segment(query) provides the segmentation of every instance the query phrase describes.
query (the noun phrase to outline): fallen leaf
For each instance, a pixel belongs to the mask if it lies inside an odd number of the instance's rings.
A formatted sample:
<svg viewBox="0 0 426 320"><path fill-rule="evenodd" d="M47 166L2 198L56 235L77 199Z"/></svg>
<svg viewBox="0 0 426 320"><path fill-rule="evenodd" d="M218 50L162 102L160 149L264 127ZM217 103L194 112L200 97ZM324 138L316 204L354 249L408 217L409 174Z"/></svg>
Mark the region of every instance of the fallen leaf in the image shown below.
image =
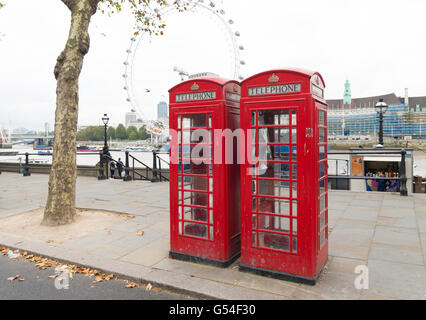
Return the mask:
<svg viewBox="0 0 426 320"><path fill-rule="evenodd" d="M17 276L7 278L8 281L13 281L17 279L18 277L19 279L19 275L15 275Z"/></svg>
<svg viewBox="0 0 426 320"><path fill-rule="evenodd" d="M115 276L112 274L108 275L107 274L104 278L104 280L109 281Z"/></svg>
<svg viewBox="0 0 426 320"><path fill-rule="evenodd" d="M152 285L150 283L146 286L146 290L149 291L152 289Z"/></svg>
<svg viewBox="0 0 426 320"><path fill-rule="evenodd" d="M136 235L139 236L143 236L144 235L144 231L139 231L141 232L137 232Z"/></svg>
<svg viewBox="0 0 426 320"><path fill-rule="evenodd" d="M112 231L108 231L108 235L112 235Z"/></svg>
<svg viewBox="0 0 426 320"><path fill-rule="evenodd" d="M19 278L19 281L25 281L25 279L23 278Z"/></svg>
<svg viewBox="0 0 426 320"><path fill-rule="evenodd" d="M95 282L99 282L103 281L103 278L100 276L96 276L95 278Z"/></svg>
<svg viewBox="0 0 426 320"><path fill-rule="evenodd" d="M126 288L132 288L136 287L136 284L132 283L127 285L126 284Z"/></svg>
<svg viewBox="0 0 426 320"><path fill-rule="evenodd" d="M47 240L44 242L48 243L52 243L54 241L52 240Z"/></svg>
<svg viewBox="0 0 426 320"><path fill-rule="evenodd" d="M59 276L58 275L57 273L56 275L47 276L49 277L47 278L54 279Z"/></svg>

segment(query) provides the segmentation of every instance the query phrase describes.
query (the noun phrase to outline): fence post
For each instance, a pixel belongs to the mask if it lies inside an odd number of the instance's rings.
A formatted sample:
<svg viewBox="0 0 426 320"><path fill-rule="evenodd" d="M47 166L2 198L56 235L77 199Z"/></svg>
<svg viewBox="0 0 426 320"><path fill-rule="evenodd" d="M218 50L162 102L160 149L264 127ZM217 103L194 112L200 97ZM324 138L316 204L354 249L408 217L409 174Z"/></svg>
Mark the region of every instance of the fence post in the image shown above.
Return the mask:
<svg viewBox="0 0 426 320"><path fill-rule="evenodd" d="M25 154L25 163L23 172L23 176L31 176L29 164L29 155L27 151Z"/></svg>
<svg viewBox="0 0 426 320"><path fill-rule="evenodd" d="M157 166L157 154L156 150L153 150L153 160L152 177L151 182L157 182L159 181L158 177Z"/></svg>
<svg viewBox="0 0 426 320"><path fill-rule="evenodd" d="M104 158L103 153L101 150L99 154L100 155L99 170L98 176L98 180L106 180L106 178L104 168Z"/></svg>
<svg viewBox="0 0 426 320"><path fill-rule="evenodd" d="M401 155L400 174L400 195L403 196L407 196L408 194L407 187L406 182L407 184L406 167L406 151L407 150L403 149L401 151Z"/></svg>
<svg viewBox="0 0 426 320"><path fill-rule="evenodd" d="M132 180L130 175L129 174L130 171L129 166L129 151L125 151L125 175L123 179L123 181L130 181Z"/></svg>

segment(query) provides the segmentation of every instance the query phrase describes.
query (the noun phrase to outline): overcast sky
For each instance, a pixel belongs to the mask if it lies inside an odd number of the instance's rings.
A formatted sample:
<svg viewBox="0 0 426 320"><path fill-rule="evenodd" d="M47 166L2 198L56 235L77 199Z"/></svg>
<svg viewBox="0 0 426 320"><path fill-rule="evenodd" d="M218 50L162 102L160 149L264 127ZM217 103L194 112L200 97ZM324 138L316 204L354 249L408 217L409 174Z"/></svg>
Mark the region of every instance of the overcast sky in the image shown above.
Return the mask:
<svg viewBox="0 0 426 320"><path fill-rule="evenodd" d="M245 47L240 56L246 63L241 69L241 74L247 77L261 71L278 68L295 67L319 71L326 80L326 98L342 98L346 78L351 82L353 98L394 92L402 96L405 88L409 88L410 96L426 96L425 73L426 26L424 20L426 0L297 0L223 0L219 7L226 11L225 20L235 20L232 29L241 33L238 42ZM56 83L53 74L56 59L65 45L71 15L60 0L43 0L43 5L33 0L6 0L7 4L0 12L0 31L3 35L0 44L0 126L23 127L42 130L46 121L52 129L54 121ZM135 54L133 69L133 85L137 107L149 118L155 118L157 101L168 99L168 89L181 80L172 67L178 66L191 73L210 71L225 77L233 77L231 40L226 24L204 10L191 14L170 14L165 17L168 26L165 37L143 40ZM123 77L126 49L130 46L134 22L127 11L111 17L97 13L90 26L91 48L85 60L80 82L79 125L98 124L103 113L108 113L114 126L124 121L124 114L131 109L126 100Z"/></svg>

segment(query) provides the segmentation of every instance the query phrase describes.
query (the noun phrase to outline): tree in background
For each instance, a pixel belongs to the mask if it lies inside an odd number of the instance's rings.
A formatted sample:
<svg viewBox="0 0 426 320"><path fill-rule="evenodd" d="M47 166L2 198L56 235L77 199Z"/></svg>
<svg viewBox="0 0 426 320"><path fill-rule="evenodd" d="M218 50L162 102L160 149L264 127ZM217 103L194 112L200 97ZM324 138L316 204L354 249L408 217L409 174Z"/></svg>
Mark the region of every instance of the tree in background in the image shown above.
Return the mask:
<svg viewBox="0 0 426 320"><path fill-rule="evenodd" d="M110 126L109 125L107 132L108 139L116 139L116 131L114 127Z"/></svg>
<svg viewBox="0 0 426 320"><path fill-rule="evenodd" d="M116 129L116 139L125 140L127 139L127 133L126 129L123 124L119 124Z"/></svg>
<svg viewBox="0 0 426 320"><path fill-rule="evenodd" d="M129 5L136 20L139 24L142 31L152 35L161 35L165 26L159 13L158 9L166 5L166 0L61 0L71 12L71 23L67 41L64 49L57 59L54 74L57 81L57 92L55 119L55 133L52 165L49 178L48 195L42 225L60 225L73 222L76 214L75 200L76 196L76 180L77 176L76 153L77 124L79 101L79 90L78 83L85 55L89 52L90 42L88 30L92 16L98 11L110 13L122 10L121 5L125 3ZM186 5L179 0L175 0L172 4L180 10L186 10Z"/></svg>
<svg viewBox="0 0 426 320"><path fill-rule="evenodd" d="M138 131L138 140L148 140L146 139L150 138L150 136L147 132L145 124L144 126L140 127Z"/></svg>
<svg viewBox="0 0 426 320"><path fill-rule="evenodd" d="M138 139L138 131L136 127L134 126L129 126L127 129L127 136L128 140L132 140L133 141Z"/></svg>

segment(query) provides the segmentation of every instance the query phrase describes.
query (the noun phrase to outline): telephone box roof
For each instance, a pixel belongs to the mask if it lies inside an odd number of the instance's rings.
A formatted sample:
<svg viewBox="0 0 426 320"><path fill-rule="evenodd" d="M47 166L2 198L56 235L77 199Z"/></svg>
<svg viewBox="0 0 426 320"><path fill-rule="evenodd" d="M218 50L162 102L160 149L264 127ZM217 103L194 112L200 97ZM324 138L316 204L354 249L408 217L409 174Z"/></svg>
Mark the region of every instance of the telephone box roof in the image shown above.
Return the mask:
<svg viewBox="0 0 426 320"><path fill-rule="evenodd" d="M189 83L200 82L208 82L216 84L220 86L223 86L229 83L235 83L239 85L240 84L239 82L235 80L231 80L223 78L194 78L196 79L191 79L180 83L168 90L170 92L181 86Z"/></svg>
<svg viewBox="0 0 426 320"><path fill-rule="evenodd" d="M297 68L288 68L286 69L279 69L271 70L259 73L248 78L242 81L241 84L242 85L246 82L261 75L275 73L292 73L297 74L310 78L315 75L318 75L323 83L325 88L325 83L323 78L320 73L308 70Z"/></svg>

